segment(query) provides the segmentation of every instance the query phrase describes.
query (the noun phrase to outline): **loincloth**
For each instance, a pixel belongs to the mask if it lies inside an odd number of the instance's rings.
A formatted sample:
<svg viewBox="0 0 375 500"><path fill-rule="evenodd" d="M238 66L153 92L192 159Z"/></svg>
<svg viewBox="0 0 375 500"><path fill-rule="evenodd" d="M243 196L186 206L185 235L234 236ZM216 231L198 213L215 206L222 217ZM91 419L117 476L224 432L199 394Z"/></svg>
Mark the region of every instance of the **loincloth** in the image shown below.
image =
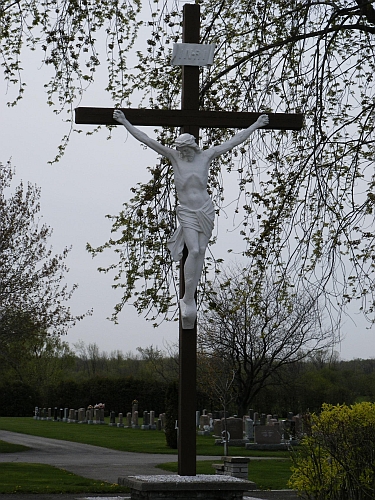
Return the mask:
<svg viewBox="0 0 375 500"><path fill-rule="evenodd" d="M210 198L199 210L192 210L180 205L177 208L176 212L180 225L174 233L167 243L168 248L172 255L173 261L180 261L182 257L185 242L183 233L183 229L186 228L192 229L198 232L204 233L210 239L214 226L215 212L213 204Z"/></svg>

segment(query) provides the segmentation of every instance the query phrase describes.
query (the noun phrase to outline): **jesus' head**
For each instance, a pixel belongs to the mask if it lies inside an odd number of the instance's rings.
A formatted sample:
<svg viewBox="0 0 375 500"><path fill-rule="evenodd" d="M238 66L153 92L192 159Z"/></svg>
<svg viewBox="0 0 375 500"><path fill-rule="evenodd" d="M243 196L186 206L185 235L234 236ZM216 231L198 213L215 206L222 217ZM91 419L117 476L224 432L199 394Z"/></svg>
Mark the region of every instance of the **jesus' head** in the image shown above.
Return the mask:
<svg viewBox="0 0 375 500"><path fill-rule="evenodd" d="M179 136L175 141L174 145L179 152L181 156L181 158L185 159L192 162L196 153L200 153L201 151L199 147L196 143L195 138L192 134L184 133Z"/></svg>

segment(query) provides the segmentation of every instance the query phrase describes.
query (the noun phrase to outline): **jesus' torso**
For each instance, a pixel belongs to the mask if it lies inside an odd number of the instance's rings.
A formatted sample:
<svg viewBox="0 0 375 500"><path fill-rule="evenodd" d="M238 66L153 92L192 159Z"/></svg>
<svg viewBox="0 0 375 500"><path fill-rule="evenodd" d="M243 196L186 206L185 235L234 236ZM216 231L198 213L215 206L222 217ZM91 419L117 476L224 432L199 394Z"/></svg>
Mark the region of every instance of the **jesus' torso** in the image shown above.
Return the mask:
<svg viewBox="0 0 375 500"><path fill-rule="evenodd" d="M188 208L192 210L199 210L210 198L210 197L207 191L208 173L210 164L210 159L203 153L195 154L193 161L189 161L180 157L173 158L172 163L174 174L174 180L180 205Z"/></svg>

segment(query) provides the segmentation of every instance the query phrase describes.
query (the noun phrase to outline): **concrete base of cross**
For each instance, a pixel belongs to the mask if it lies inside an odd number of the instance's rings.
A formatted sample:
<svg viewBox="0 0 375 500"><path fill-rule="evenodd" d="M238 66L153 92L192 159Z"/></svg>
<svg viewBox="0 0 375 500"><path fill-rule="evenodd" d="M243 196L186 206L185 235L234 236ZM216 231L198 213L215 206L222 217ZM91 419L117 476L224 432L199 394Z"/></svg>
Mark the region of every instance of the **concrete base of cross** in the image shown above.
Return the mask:
<svg viewBox="0 0 375 500"><path fill-rule="evenodd" d="M249 491L254 489L254 483L233 477L227 476L215 475L180 476L172 475L161 475L157 476L131 476L118 479L118 484L129 487L131 491L131 500L195 500L204 498L206 500L243 500L244 492Z"/></svg>

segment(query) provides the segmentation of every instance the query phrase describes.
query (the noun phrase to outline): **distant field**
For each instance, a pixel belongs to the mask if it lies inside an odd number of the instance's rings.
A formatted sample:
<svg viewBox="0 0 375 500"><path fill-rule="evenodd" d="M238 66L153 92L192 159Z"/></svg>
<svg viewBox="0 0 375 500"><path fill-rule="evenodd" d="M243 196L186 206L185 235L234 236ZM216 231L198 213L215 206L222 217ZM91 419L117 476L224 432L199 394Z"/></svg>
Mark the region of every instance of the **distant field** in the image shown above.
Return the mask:
<svg viewBox="0 0 375 500"><path fill-rule="evenodd" d="M31 417L1 417L0 422L0 429L27 434L94 445L117 450L144 453L177 454L177 450L173 450L167 447L164 433L160 431L144 431L140 429L128 429L111 427L107 425L92 425L36 420ZM209 436L197 436L197 455L216 456L221 457L223 453L223 446L214 446L214 438ZM230 455L236 455L258 457L268 456L270 457L289 458L289 453L281 451L275 452L258 452L246 450L242 447L229 447Z"/></svg>

